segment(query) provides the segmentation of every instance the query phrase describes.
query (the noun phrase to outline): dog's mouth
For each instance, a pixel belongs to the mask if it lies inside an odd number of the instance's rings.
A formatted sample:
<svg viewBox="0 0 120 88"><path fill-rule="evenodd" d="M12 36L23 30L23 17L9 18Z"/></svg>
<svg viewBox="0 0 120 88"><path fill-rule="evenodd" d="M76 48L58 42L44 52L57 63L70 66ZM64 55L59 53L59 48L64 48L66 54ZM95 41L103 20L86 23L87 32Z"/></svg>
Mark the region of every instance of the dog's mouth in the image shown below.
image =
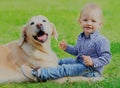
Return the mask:
<svg viewBox="0 0 120 88"><path fill-rule="evenodd" d="M34 36L33 37L34 39L42 43L44 43L48 38L48 34L41 30Z"/></svg>

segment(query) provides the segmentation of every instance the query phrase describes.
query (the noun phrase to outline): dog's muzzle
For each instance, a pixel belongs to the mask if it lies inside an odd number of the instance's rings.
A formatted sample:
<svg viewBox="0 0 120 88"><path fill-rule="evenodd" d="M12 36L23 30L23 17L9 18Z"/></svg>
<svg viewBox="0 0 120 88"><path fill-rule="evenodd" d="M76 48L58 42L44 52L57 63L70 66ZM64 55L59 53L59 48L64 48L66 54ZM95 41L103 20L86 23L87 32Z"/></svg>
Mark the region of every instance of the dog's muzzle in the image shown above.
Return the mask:
<svg viewBox="0 0 120 88"><path fill-rule="evenodd" d="M37 24L36 26L38 30L38 31L35 36L33 36L34 39L42 43L43 43L48 39L48 35L49 34L45 33L44 28L42 24Z"/></svg>

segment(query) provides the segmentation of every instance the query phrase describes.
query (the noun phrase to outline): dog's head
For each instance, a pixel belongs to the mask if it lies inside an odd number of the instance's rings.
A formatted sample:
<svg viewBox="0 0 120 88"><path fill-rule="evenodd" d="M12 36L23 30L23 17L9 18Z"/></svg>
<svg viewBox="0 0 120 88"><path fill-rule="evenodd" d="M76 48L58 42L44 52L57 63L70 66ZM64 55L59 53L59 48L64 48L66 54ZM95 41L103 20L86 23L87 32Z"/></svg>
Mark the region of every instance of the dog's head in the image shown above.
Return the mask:
<svg viewBox="0 0 120 88"><path fill-rule="evenodd" d="M21 47L24 42L28 42L33 43L33 42L38 44L42 44L50 40L51 35L53 35L57 41L58 34L57 34L55 26L50 22L49 21L45 16L38 15L40 16L33 16L26 24L23 28L22 33L22 38L19 45L20 45Z"/></svg>

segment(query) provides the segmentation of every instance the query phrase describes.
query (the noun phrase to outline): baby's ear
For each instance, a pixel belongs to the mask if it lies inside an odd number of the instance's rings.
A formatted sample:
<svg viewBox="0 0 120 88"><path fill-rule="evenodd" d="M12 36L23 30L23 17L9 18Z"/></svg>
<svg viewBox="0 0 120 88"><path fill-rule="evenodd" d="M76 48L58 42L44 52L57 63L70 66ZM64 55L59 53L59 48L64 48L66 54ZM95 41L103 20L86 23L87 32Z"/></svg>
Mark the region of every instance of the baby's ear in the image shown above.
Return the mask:
<svg viewBox="0 0 120 88"><path fill-rule="evenodd" d="M21 47L26 40L26 26L23 26L21 36L21 40L19 42L19 47Z"/></svg>
<svg viewBox="0 0 120 88"><path fill-rule="evenodd" d="M58 34L55 27L53 23L50 23L52 27L52 35L56 40L57 42L58 40Z"/></svg>
<svg viewBox="0 0 120 88"><path fill-rule="evenodd" d="M99 29L102 27L103 23L104 22L100 22L99 25Z"/></svg>
<svg viewBox="0 0 120 88"><path fill-rule="evenodd" d="M77 20L78 23L81 24L80 16Z"/></svg>

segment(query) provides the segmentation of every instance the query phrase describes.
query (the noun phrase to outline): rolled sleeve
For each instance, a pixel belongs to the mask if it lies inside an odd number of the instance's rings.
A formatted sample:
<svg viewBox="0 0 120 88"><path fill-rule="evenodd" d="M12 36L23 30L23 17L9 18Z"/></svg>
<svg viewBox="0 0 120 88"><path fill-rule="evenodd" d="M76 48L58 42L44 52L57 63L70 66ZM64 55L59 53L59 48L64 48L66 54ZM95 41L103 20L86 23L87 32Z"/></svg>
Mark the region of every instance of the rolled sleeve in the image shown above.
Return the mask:
<svg viewBox="0 0 120 88"><path fill-rule="evenodd" d="M109 63L111 58L111 54L109 53L105 53L104 56L103 56L96 58L92 58L93 64L94 62L94 66L95 68L98 67L103 66Z"/></svg>

